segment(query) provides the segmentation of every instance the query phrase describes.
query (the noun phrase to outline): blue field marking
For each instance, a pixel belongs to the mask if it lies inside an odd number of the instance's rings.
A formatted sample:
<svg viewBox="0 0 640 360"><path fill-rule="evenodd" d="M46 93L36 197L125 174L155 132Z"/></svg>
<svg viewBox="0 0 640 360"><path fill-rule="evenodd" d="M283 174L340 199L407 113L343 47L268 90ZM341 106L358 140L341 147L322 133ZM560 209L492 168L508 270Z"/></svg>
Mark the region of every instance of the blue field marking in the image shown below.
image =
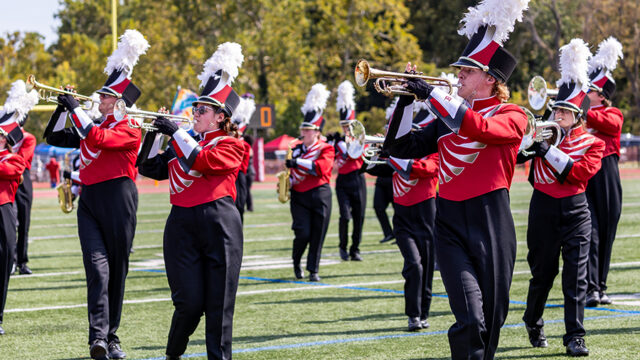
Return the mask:
<svg viewBox="0 0 640 360"><path fill-rule="evenodd" d="M233 350L234 354L239 353L262 352L260 351L280 350L329 345L357 342L376 341L389 339L404 338L420 336L430 336L447 334L447 330L435 331L409 333L362 337L343 339L336 339L311 342L289 344L266 346ZM618 315L597 316L584 318L584 320L595 320L617 318L635 316L639 314L616 314ZM183 358L202 357L206 357L207 353L194 353L192 354L186 354L182 356ZM503 328L520 328L526 325L523 323L503 325ZM559 323L564 323L562 319L545 321L545 325ZM137 359L140 360L164 360L166 357L152 357L154 358Z"/></svg>

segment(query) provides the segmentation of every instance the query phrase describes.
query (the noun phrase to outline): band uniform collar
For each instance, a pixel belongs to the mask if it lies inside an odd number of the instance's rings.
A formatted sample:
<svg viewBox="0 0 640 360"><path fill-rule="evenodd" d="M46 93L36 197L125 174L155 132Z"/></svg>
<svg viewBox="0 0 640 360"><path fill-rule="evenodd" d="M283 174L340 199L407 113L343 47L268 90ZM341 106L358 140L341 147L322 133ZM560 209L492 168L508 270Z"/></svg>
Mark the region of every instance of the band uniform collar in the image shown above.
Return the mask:
<svg viewBox="0 0 640 360"><path fill-rule="evenodd" d="M590 110L602 108L606 107L605 106L604 104L598 104L600 105L595 105L590 107Z"/></svg>
<svg viewBox="0 0 640 360"><path fill-rule="evenodd" d="M6 149L0 150L0 156L3 156L8 154L9 152L8 148L4 148Z"/></svg>
<svg viewBox="0 0 640 360"><path fill-rule="evenodd" d="M224 136L228 134L221 129L217 129L217 130L210 131L203 134L202 135L202 141L207 142L208 142L220 136Z"/></svg>
<svg viewBox="0 0 640 360"><path fill-rule="evenodd" d="M488 98L479 99L475 99L472 101L471 108L475 111L481 111L481 110L489 108L489 107L498 105L502 102L495 96L492 96Z"/></svg>

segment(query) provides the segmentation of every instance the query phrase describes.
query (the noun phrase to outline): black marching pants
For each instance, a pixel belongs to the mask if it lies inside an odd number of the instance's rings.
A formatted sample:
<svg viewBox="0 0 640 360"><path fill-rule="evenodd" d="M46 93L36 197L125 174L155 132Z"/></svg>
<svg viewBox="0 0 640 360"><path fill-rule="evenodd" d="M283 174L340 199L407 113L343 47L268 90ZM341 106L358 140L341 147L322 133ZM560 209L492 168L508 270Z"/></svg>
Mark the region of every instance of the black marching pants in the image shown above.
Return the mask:
<svg viewBox="0 0 640 360"><path fill-rule="evenodd" d="M243 238L242 225L239 214L232 198L227 196L208 203L190 207L173 206L167 220L164 236L164 257L168 280L175 309L169 333L166 354L177 357L185 352L190 337L196 329L204 312L206 323L206 345L208 359L232 359L232 330L234 309L243 252Z"/></svg>
<svg viewBox="0 0 640 360"><path fill-rule="evenodd" d="M545 324L542 317L547 298L559 269L559 257L563 258L562 287L564 298L564 316L566 332L563 338L564 346L575 336L583 337L586 333L583 324L587 285L587 266L591 228L591 221L585 193L563 198L554 198L535 189L530 203L527 236L528 254L527 258L532 274L528 291L527 304L523 319L528 326L534 328L540 328Z"/></svg>
<svg viewBox="0 0 640 360"><path fill-rule="evenodd" d="M247 175L241 171L239 171L236 181L236 197L235 204L239 212L242 223L243 221L243 216L245 209L247 198L247 193L248 191L246 179Z"/></svg>
<svg viewBox="0 0 640 360"><path fill-rule="evenodd" d="M309 248L307 258L307 270L312 273L318 273L322 248L329 224L332 204L331 199L331 189L328 183L320 186L304 192L298 192L291 189L291 202L290 209L293 220L292 229L295 235L293 242L292 258L294 266L299 266L303 254L308 244Z"/></svg>
<svg viewBox="0 0 640 360"><path fill-rule="evenodd" d="M436 209L435 197L410 206L404 206L396 204L393 219L397 244L404 259L402 274L405 280L404 292L405 304L405 314L409 317L417 317L427 320L432 298L432 285L434 269L434 232Z"/></svg>
<svg viewBox="0 0 640 360"><path fill-rule="evenodd" d="M135 184L130 178L122 177L90 185L84 185L77 210L78 230L82 250L87 284L89 331L89 343L96 339L103 339L107 341L118 340L116 333L120 323L129 256L136 228L136 214L138 203L138 193Z"/></svg>
<svg viewBox="0 0 640 360"><path fill-rule="evenodd" d="M606 291L606 284L616 232L622 209L622 189L618 166L618 155L614 154L602 159L602 167L589 181L586 192L591 214L591 224L592 228L590 252L588 266L588 293L595 291Z"/></svg>
<svg viewBox="0 0 640 360"><path fill-rule="evenodd" d="M386 212L388 205L393 203L393 193L392 176L387 177L378 177L375 184L375 188L373 200L373 206L378 220L380 224L385 237L391 235L393 231Z"/></svg>
<svg viewBox="0 0 640 360"><path fill-rule="evenodd" d="M255 174L251 169L247 172L246 179L246 190L247 188L246 197L246 210L250 211L254 211L253 204L253 199L251 191L252 184L254 180ZM253 166L253 162L250 163L250 168Z"/></svg>
<svg viewBox="0 0 640 360"><path fill-rule="evenodd" d="M6 203L0 206L0 324L3 324L3 315L8 289L10 274L13 263L16 240L16 231L15 222L16 222L12 203Z"/></svg>
<svg viewBox="0 0 640 360"><path fill-rule="evenodd" d="M15 200L17 208L17 223L18 221L17 233L16 264L21 265L28 262L28 236L33 198L33 187L29 169L25 169L23 176L23 181L18 188Z"/></svg>
<svg viewBox="0 0 640 360"><path fill-rule="evenodd" d="M516 254L516 238L512 215L510 210L509 195L507 189L501 189L463 201L452 201L441 198L437 198L436 235L435 246L443 282L449 297L450 307L457 321L448 331L452 359L493 359L498 345L500 330L507 316L509 305L509 294Z"/></svg>
<svg viewBox="0 0 640 360"><path fill-rule="evenodd" d="M359 246L362 236L363 225L366 207L366 185L364 175L357 170L347 174L338 174L336 182L336 193L338 201L340 213L339 222L339 247L346 251L348 242L348 225L350 220L353 219L352 243L348 253L353 256L359 253Z"/></svg>

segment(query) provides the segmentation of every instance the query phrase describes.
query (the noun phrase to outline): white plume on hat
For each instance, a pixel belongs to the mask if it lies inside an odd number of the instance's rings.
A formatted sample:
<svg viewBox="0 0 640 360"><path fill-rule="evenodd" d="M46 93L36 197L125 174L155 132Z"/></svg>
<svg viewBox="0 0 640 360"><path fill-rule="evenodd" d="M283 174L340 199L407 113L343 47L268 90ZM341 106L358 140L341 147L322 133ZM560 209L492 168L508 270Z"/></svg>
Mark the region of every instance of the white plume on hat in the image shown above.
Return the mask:
<svg viewBox="0 0 640 360"><path fill-rule="evenodd" d="M624 57L623 52L623 46L615 37L611 36L599 44L597 53L589 60L589 73L597 70L603 68L609 71L613 71L617 66L618 58L622 59Z"/></svg>
<svg viewBox="0 0 640 360"><path fill-rule="evenodd" d="M232 120L237 124L248 123L256 109L256 107L254 99L246 98L240 98L240 101L233 113Z"/></svg>
<svg viewBox="0 0 640 360"><path fill-rule="evenodd" d="M523 12L528 8L528 4L530 0L483 0L475 7L470 7L461 22L464 25L458 30L458 34L466 36L470 39L483 25L495 26L495 32L492 39L501 45L509 38L509 34L514 30L515 21L522 21Z"/></svg>
<svg viewBox="0 0 640 360"><path fill-rule="evenodd" d="M321 83L316 83L318 84L313 85L307 96L304 104L301 108L302 113L306 114L311 111L318 111L322 112L325 108L330 94L325 85Z"/></svg>
<svg viewBox="0 0 640 360"><path fill-rule="evenodd" d="M567 44L560 48L560 53L559 66L561 74L561 78L555 83L559 87L565 84L576 83L581 87L583 91L587 91L590 80L588 74L588 60L591 54L587 44L582 39L574 38Z"/></svg>
<svg viewBox="0 0 640 360"><path fill-rule="evenodd" d="M390 120L393 115L393 113L395 109L399 99L399 97L395 97L390 105L386 108L385 113L386 111L386 119L389 120Z"/></svg>
<svg viewBox="0 0 640 360"><path fill-rule="evenodd" d="M140 55L145 54L150 45L144 37L139 31L132 29L127 29L120 38L116 49L108 59L104 72L109 75L115 70L121 70L125 72L129 78L135 65L138 61Z"/></svg>
<svg viewBox="0 0 640 360"><path fill-rule="evenodd" d="M238 75L238 70L244 61L244 57L242 53L242 48L240 44L232 42L226 42L219 45L217 49L214 53L204 64L202 73L197 78L201 80L201 84L200 87L204 87L211 76L212 76L219 70L223 70L227 77L225 82L230 85Z"/></svg>
<svg viewBox="0 0 640 360"><path fill-rule="evenodd" d="M102 114L99 110L100 98L99 94L94 92L91 96L91 98L93 101L93 106L90 108L88 107L91 106L92 102L88 101L88 100L84 102L85 107L90 109L89 110L84 112L88 113L87 114L91 119L95 119L99 118L103 115Z"/></svg>
<svg viewBox="0 0 640 360"><path fill-rule="evenodd" d="M11 89L7 92L8 96L5 102L2 112L0 112L0 116L14 112L18 115L17 119L22 119L38 102L38 94L36 90L26 91L26 83L22 80L18 80L12 83Z"/></svg>
<svg viewBox="0 0 640 360"><path fill-rule="evenodd" d="M336 107L338 111L343 109L348 110L355 110L355 103L354 98L355 94L355 90L352 84L349 80L345 80L338 86L337 93Z"/></svg>
<svg viewBox="0 0 640 360"><path fill-rule="evenodd" d="M425 101L419 101L415 100L413 104L413 112L416 113L417 113L423 110L427 110L429 109ZM390 116L389 112L388 114L387 112L387 116ZM387 111L389 111L388 108ZM393 111L393 109L390 110Z"/></svg>

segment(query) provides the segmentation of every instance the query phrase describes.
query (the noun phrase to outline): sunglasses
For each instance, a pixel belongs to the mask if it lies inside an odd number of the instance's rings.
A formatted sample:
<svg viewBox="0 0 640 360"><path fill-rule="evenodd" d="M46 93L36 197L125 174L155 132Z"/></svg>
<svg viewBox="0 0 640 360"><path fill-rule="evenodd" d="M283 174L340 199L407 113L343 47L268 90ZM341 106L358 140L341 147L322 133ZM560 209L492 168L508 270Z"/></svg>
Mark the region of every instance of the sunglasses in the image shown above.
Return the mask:
<svg viewBox="0 0 640 360"><path fill-rule="evenodd" d="M192 111L194 115L199 114L199 115L203 115L209 111L212 110L210 107L203 105L202 106L196 107L197 106L192 107Z"/></svg>

